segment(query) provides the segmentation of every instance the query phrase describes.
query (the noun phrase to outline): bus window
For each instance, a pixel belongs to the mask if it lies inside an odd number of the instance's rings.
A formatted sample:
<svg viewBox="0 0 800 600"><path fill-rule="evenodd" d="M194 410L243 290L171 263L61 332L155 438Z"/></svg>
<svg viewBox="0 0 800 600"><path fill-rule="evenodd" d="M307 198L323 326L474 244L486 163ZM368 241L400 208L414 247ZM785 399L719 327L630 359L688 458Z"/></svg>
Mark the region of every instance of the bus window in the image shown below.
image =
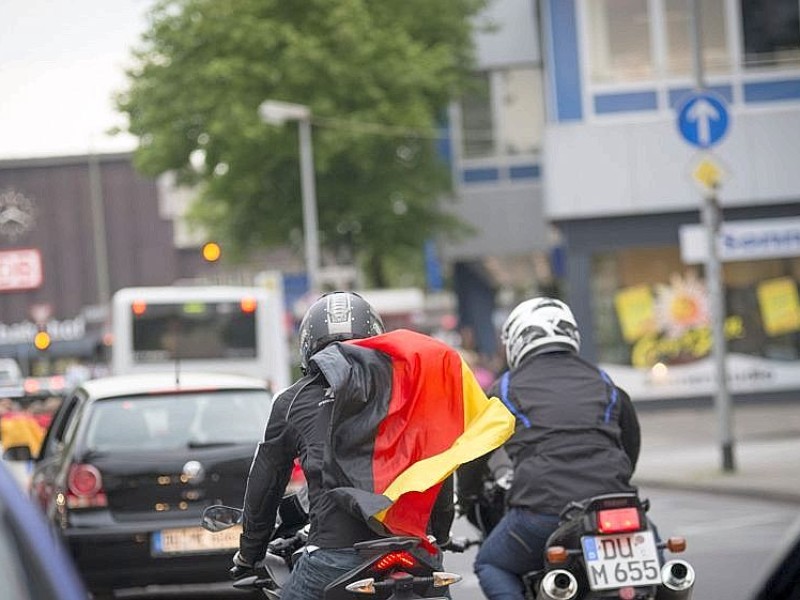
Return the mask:
<svg viewBox="0 0 800 600"><path fill-rule="evenodd" d="M134 313L132 344L134 359L137 363L144 363L180 359L206 359L251 358L256 357L256 311L244 312L238 302L193 302L189 303L161 303L146 307L138 314Z"/></svg>

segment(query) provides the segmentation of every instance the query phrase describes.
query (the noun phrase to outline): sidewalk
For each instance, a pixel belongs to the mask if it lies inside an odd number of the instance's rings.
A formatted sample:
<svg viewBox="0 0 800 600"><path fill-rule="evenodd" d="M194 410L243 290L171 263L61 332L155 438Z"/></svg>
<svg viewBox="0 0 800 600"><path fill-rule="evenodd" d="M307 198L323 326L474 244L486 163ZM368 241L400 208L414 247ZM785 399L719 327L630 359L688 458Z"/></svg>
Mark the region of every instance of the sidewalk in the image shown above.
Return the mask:
<svg viewBox="0 0 800 600"><path fill-rule="evenodd" d="M637 406L642 433L642 448L634 480L638 486L664 487L732 494L800 503L800 397L796 403L737 404L732 406L734 472L723 472L720 438L720 419L717 411L710 407L686 408L669 408L665 405L657 406Z"/></svg>

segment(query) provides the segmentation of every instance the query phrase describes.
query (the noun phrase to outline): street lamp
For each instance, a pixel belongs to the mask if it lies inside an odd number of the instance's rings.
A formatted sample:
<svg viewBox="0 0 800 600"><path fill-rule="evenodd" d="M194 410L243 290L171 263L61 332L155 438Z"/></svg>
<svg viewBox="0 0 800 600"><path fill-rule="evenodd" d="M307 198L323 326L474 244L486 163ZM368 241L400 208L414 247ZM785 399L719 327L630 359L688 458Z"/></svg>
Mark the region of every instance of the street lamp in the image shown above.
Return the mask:
<svg viewBox="0 0 800 600"><path fill-rule="evenodd" d="M319 291L319 271L320 259L315 185L311 133L311 112L308 106L271 100L265 100L259 107L259 115L263 121L272 124L281 125L287 121L297 121L299 130L301 182L306 267L310 293L316 295Z"/></svg>

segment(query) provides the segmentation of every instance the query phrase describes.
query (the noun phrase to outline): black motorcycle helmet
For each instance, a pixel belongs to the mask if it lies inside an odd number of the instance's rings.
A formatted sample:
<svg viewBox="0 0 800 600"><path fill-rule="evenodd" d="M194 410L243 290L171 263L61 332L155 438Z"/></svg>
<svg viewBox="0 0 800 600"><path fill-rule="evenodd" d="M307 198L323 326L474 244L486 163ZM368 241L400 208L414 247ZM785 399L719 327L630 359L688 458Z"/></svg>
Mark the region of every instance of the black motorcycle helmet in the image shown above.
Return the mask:
<svg viewBox="0 0 800 600"><path fill-rule="evenodd" d="M307 372L309 360L317 352L332 342L371 337L386 332L381 318L371 305L358 294L351 292L336 291L325 294L311 305L304 316L299 329L299 344L302 373Z"/></svg>

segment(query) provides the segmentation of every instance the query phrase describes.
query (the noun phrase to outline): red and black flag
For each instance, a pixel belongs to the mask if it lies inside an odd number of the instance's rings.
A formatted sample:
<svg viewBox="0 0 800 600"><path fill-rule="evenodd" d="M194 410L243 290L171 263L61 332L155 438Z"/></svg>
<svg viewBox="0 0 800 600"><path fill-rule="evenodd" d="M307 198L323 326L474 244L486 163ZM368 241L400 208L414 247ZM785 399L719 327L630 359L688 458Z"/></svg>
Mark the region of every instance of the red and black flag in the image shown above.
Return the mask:
<svg viewBox="0 0 800 600"><path fill-rule="evenodd" d="M407 330L397 330L374 337L330 345L312 358L333 389L335 398L326 464L324 487L354 514L361 515L379 534L412 535L425 539L428 519L442 483L457 467L497 448L514 433L515 419L498 398L487 398L471 371L456 350L434 338Z"/></svg>

